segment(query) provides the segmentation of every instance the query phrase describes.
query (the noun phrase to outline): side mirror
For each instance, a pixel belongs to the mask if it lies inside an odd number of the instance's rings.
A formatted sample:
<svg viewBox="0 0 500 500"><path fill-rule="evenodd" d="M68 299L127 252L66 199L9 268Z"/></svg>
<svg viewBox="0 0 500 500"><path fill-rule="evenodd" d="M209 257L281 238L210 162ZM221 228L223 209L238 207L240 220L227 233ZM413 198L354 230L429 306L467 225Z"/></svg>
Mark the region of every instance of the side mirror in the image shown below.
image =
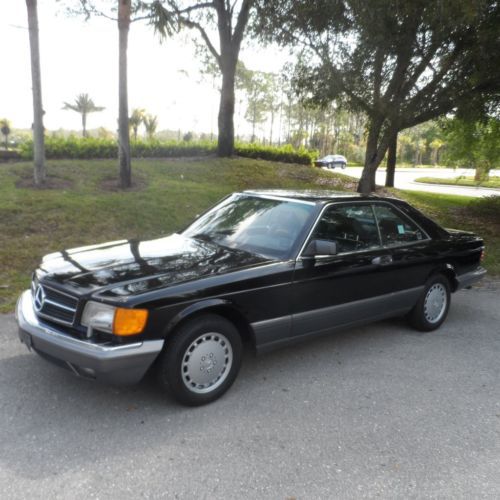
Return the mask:
<svg viewBox="0 0 500 500"><path fill-rule="evenodd" d="M302 255L304 257L332 256L337 255L337 246L336 242L327 240L316 239L310 241L306 247Z"/></svg>

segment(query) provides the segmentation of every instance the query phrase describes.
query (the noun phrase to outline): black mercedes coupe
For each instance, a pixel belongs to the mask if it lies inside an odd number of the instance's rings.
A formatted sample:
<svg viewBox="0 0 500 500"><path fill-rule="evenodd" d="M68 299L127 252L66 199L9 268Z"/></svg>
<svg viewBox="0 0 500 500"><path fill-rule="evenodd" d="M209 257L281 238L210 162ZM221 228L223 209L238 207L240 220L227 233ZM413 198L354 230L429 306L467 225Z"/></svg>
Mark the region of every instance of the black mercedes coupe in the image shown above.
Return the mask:
<svg viewBox="0 0 500 500"><path fill-rule="evenodd" d="M321 334L390 317L407 316L410 325L422 331L435 330L445 321L450 305L450 294L481 279L486 272L480 265L484 247L482 239L471 233L443 228L406 203L398 199L331 192L262 190L234 193L203 214L183 231L164 238L146 241L126 240L67 250L45 256L33 275L32 286L20 296L16 310L20 340L41 356L83 377L123 383L138 382L149 369L154 370L162 386L179 402L189 405L205 404L219 398L234 382L241 364L243 343L252 347L259 353Z"/></svg>

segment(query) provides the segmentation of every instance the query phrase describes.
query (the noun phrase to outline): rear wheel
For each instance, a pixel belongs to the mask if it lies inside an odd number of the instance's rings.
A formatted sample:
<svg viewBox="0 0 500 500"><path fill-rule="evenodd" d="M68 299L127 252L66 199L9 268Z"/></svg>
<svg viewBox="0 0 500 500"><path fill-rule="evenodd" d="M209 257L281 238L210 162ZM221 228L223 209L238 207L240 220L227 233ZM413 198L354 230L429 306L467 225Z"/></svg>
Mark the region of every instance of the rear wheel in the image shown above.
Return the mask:
<svg viewBox="0 0 500 500"><path fill-rule="evenodd" d="M241 364L242 344L240 335L234 325L226 319L214 314L206 314L194 318L181 326L166 342L166 347L159 360L158 371L160 383L178 402L191 406L196 406L206 404L220 397L234 382Z"/></svg>
<svg viewBox="0 0 500 500"><path fill-rule="evenodd" d="M447 316L450 304L450 285L448 279L444 276L440 274L433 277L427 281L423 293L410 313L408 317L410 324L415 328L421 331L431 331L439 328L445 320Z"/></svg>

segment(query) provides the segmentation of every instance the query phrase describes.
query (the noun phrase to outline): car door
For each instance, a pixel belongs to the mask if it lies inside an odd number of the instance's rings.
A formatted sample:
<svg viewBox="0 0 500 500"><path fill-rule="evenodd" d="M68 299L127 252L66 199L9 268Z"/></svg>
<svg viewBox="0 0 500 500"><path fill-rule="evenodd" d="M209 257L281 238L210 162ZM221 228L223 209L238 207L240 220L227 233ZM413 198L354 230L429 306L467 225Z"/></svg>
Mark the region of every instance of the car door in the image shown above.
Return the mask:
<svg viewBox="0 0 500 500"><path fill-rule="evenodd" d="M308 335L391 316L397 311L405 309L413 298L407 296L405 286L398 293L394 293L394 280L405 281L405 277L394 275L391 249L383 246L372 203L367 201L334 203L324 208L308 240L320 239L335 242L338 252L332 256L305 257L302 252L297 259L293 283L293 294L292 337Z"/></svg>
<svg viewBox="0 0 500 500"><path fill-rule="evenodd" d="M435 256L431 238L427 234L417 223L390 202L379 201L372 203L380 234L382 245L390 256L390 262L387 262L385 271L394 292L413 289L419 291L424 284L433 268Z"/></svg>

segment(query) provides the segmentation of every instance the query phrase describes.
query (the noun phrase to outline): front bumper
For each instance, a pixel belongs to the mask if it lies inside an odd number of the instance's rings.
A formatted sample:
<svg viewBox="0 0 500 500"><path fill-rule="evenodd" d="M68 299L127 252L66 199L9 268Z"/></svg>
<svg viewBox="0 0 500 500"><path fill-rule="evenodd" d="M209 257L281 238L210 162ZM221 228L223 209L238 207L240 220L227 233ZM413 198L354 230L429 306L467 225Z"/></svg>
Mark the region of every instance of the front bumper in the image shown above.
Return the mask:
<svg viewBox="0 0 500 500"><path fill-rule="evenodd" d="M19 298L16 309L16 317L19 327L19 337L22 342L46 359L73 372L82 377L101 380L112 383L134 383L140 380L157 357L163 346L164 340L146 341L117 346L106 344L98 344L73 338L60 329L42 322L37 317L33 309L31 291L27 289Z"/></svg>

